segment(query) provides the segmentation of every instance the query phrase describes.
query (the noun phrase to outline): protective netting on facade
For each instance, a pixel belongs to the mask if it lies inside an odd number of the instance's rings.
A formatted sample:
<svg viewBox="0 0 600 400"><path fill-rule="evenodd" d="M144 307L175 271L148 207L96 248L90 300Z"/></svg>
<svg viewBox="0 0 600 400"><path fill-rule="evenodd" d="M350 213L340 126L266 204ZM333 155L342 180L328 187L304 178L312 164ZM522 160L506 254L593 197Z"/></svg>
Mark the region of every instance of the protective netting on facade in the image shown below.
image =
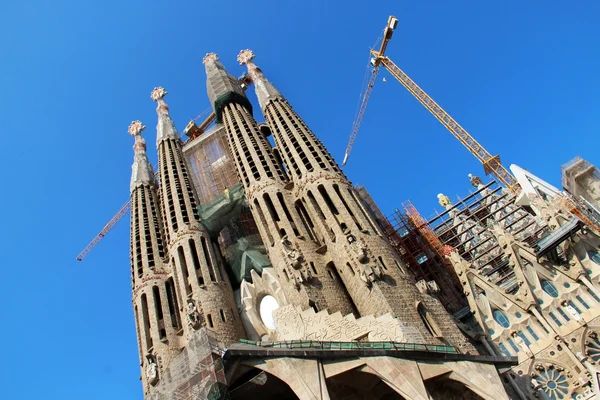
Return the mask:
<svg viewBox="0 0 600 400"><path fill-rule="evenodd" d="M205 205L211 203L239 183L235 167L229 153L228 146L223 127L218 126L211 129L193 141L184 150L190 165L192 169L193 177L200 204Z"/></svg>
<svg viewBox="0 0 600 400"><path fill-rule="evenodd" d="M152 400L206 400L227 399L226 381L223 363L221 357L222 351L217 341L208 334L206 329L202 328L194 333L185 348L165 369L159 378L159 382L145 398Z"/></svg>
<svg viewBox="0 0 600 400"><path fill-rule="evenodd" d="M243 188L239 181L234 163L228 148L225 129L218 125L191 142L185 147L184 151L191 167L191 176L200 200L198 208L201 220L218 245L228 265L226 269L234 287L240 284L243 279L251 280L250 270L254 269L260 274L263 268L271 266L256 225L246 201Z"/></svg>

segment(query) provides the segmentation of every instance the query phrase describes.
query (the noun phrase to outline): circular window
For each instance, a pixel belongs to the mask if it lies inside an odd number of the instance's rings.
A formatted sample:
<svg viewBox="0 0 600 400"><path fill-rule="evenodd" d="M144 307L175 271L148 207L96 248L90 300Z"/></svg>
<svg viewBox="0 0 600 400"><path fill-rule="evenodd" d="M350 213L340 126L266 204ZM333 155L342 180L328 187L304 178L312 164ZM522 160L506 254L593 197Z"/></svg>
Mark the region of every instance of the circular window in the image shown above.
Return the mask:
<svg viewBox="0 0 600 400"><path fill-rule="evenodd" d="M566 288L570 288L570 284L568 283L564 283L564 287Z"/></svg>
<svg viewBox="0 0 600 400"><path fill-rule="evenodd" d="M275 325L272 313L280 307L277 301L274 297L270 295L265 295L262 299L260 303L259 310L261 319L265 326L273 331L275 329Z"/></svg>
<svg viewBox="0 0 600 400"><path fill-rule="evenodd" d="M517 318L521 318L522 316L523 315L519 312L517 312L516 315Z"/></svg>

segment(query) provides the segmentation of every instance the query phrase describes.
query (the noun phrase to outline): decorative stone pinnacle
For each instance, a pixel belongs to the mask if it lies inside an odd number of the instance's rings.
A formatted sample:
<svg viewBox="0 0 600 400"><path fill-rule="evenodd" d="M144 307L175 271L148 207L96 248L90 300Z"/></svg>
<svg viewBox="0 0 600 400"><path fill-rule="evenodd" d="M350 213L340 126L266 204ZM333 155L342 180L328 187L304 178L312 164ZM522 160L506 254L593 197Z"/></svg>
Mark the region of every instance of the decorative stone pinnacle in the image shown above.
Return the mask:
<svg viewBox="0 0 600 400"><path fill-rule="evenodd" d="M252 50L246 49L241 51L240 50L239 56L238 54L237 61L238 61L240 65L244 65L255 58L255 56Z"/></svg>
<svg viewBox="0 0 600 400"><path fill-rule="evenodd" d="M164 88L159 86L154 89L151 94L151 99L155 101L157 101L164 98L167 94L168 93Z"/></svg>
<svg viewBox="0 0 600 400"><path fill-rule="evenodd" d="M203 64L207 64L210 61L218 61L219 59L219 58L216 53L214 53L210 52L212 53L207 53L203 59Z"/></svg>
<svg viewBox="0 0 600 400"><path fill-rule="evenodd" d="M137 120L136 121L132 121L128 128L128 133L132 136L137 136L141 135L141 132L147 127L143 125L141 121Z"/></svg>

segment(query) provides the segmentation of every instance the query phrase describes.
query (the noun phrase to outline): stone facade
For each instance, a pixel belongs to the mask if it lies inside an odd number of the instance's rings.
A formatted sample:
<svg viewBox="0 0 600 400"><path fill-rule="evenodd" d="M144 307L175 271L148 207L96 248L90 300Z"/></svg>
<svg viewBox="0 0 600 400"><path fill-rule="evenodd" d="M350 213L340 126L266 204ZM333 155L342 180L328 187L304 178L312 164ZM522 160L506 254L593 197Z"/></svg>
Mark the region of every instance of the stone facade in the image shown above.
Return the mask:
<svg viewBox="0 0 600 400"><path fill-rule="evenodd" d="M457 210L440 195L441 203L454 217L455 234L460 238L461 250L451 249L448 255L462 283L476 321L483 334L482 338L491 353L518 356L519 363L505 377L513 389L516 397L523 399L543 398L552 400L569 398L580 399L597 398L600 393L597 363L600 359L598 332L600 321L600 286L599 282L600 256L600 237L590 229L573 225L574 217L565 209L562 197L544 199L530 194L531 208L536 210L537 215L532 215L501 198L484 187L480 180L473 183L480 191L481 198L495 203L485 226L466 212ZM533 245L529 243L532 237L537 237Z"/></svg>

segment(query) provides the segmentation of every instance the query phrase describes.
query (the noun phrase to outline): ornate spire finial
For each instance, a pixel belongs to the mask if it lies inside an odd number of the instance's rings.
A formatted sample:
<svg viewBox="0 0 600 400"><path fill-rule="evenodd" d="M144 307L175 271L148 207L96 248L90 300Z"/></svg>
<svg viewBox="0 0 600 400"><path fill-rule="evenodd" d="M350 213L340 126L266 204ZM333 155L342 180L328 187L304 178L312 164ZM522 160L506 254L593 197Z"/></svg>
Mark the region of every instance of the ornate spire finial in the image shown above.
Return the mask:
<svg viewBox="0 0 600 400"><path fill-rule="evenodd" d="M210 61L218 61L219 59L219 58L216 53L214 53L210 52L212 53L207 53L203 59L203 64L205 64L205 65Z"/></svg>
<svg viewBox="0 0 600 400"><path fill-rule="evenodd" d="M239 54L238 53L237 61L238 61L240 65L244 65L255 58L255 56L252 50L246 49L245 50L241 50Z"/></svg>
<svg viewBox="0 0 600 400"><path fill-rule="evenodd" d="M159 86L154 89L151 94L151 99L158 102L158 100L162 99L166 96L168 92L162 87Z"/></svg>
<svg viewBox="0 0 600 400"><path fill-rule="evenodd" d="M475 176L472 174L468 174L468 176L470 180L470 182L474 187L479 188L479 186L483 184L482 180L477 176Z"/></svg>
<svg viewBox="0 0 600 400"><path fill-rule="evenodd" d="M132 121L128 128L128 133L132 136L140 136L142 131L147 127L143 125L141 121L137 120L136 121Z"/></svg>

